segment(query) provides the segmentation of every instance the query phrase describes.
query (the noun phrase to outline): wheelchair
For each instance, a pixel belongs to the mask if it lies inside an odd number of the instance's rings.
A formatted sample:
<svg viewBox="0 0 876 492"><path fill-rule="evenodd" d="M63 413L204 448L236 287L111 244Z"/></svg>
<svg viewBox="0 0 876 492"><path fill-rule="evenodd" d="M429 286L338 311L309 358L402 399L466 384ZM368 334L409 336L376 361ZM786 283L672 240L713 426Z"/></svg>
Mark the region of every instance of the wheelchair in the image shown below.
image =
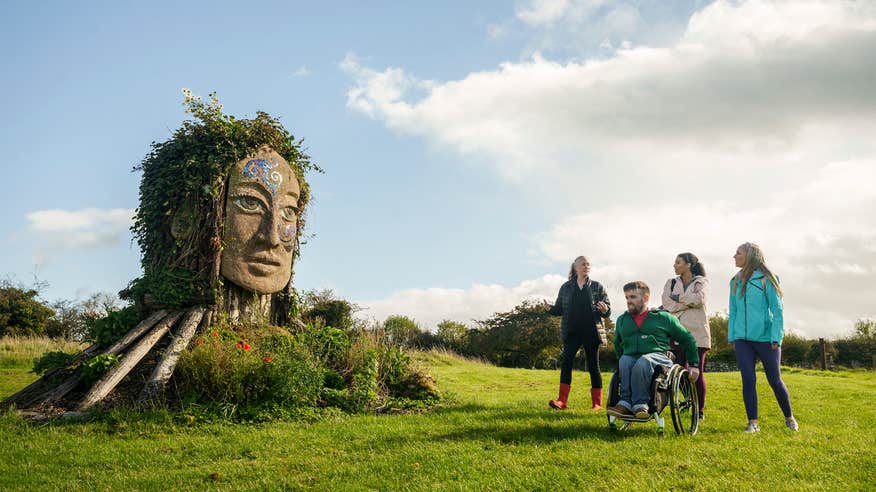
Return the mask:
<svg viewBox="0 0 876 492"><path fill-rule="evenodd" d="M654 419L657 423L657 433L662 436L664 432L665 420L661 415L665 407L669 407L674 430L677 435L693 435L697 433L699 420L699 407L696 387L689 377L689 371L679 364L674 364L670 367L659 366L655 369L651 385L651 397L649 401L649 416L645 418L638 418L633 415L620 417L608 415L609 430L615 432L627 429L633 422L648 422ZM618 372L614 371L609 385L608 398L608 406L615 406L620 399L619 379Z"/></svg>

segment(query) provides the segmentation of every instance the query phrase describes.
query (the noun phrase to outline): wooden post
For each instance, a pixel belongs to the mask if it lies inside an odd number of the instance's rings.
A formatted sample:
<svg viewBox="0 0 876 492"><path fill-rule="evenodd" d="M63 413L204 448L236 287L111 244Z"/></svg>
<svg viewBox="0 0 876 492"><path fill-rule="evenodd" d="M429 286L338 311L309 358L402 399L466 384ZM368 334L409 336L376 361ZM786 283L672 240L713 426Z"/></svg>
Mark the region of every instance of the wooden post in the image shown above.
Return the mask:
<svg viewBox="0 0 876 492"><path fill-rule="evenodd" d="M820 354L820 362L821 370L826 370L826 346L824 338L819 338Z"/></svg>
<svg viewBox="0 0 876 492"><path fill-rule="evenodd" d="M172 339L159 363L154 368L149 379L140 394L138 402L142 404L156 398L163 393L166 384L172 374L182 352L187 347L204 315L206 308L198 307L189 310L181 323L177 335Z"/></svg>
<svg viewBox="0 0 876 492"><path fill-rule="evenodd" d="M125 354L120 363L112 369L97 382L83 399L77 409L78 412L84 412L107 396L115 387L136 365L168 331L170 327L180 318L182 312L176 312L167 316L160 322L145 336Z"/></svg>

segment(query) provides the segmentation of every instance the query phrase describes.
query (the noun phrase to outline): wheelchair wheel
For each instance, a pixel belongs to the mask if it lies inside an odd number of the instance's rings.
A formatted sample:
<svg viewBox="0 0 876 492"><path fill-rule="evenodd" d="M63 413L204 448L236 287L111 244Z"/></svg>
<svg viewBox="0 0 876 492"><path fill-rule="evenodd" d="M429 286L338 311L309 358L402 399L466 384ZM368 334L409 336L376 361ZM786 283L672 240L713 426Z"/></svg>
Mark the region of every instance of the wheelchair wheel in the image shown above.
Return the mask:
<svg viewBox="0 0 876 492"><path fill-rule="evenodd" d="M617 372L614 372L611 377L606 398L606 403L605 408L613 406L620 400L619 385L619 380ZM611 416L606 412L609 428L613 432L627 427L628 423Z"/></svg>
<svg viewBox="0 0 876 492"><path fill-rule="evenodd" d="M607 403L606 408L616 405L620 398L619 380L617 372L612 374L612 375L608 389L607 398ZM612 433L625 430L630 427L631 423L616 417L607 414L609 430Z"/></svg>
<svg viewBox="0 0 876 492"><path fill-rule="evenodd" d="M676 433L680 435L684 434L695 435L698 429L698 420L699 408L696 387L690 380L688 371L681 366L675 365L670 372L670 405L672 420Z"/></svg>

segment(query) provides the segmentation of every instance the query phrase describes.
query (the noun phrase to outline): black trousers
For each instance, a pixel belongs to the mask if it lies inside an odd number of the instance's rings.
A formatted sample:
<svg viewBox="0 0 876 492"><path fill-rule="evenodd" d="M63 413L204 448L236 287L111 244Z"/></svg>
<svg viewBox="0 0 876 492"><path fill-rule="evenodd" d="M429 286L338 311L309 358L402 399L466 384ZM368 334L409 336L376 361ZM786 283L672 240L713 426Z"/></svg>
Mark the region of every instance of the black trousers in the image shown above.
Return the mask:
<svg viewBox="0 0 876 492"><path fill-rule="evenodd" d="M560 383L565 384L571 384L572 377L572 373L575 357L580 348L584 346L586 366L590 376L592 388L602 388L602 380L599 365L598 351L600 346L598 337L594 332L593 336L586 336L580 332L572 331L568 335L564 343L563 348Z"/></svg>

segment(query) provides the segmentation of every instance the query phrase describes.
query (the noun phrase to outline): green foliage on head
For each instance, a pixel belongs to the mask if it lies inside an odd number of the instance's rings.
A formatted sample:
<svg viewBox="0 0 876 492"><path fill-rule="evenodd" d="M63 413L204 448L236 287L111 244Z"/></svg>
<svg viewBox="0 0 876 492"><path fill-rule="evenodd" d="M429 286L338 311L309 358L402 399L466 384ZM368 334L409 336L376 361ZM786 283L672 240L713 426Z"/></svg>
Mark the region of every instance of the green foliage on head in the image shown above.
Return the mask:
<svg viewBox="0 0 876 492"><path fill-rule="evenodd" d="M152 143L150 152L134 170L143 172L140 188L140 204L135 215L132 231L141 249L141 259L144 276L133 281L122 296L140 302L147 293L153 297L155 303L172 306L184 305L198 299L212 299L218 279L217 253L221 247L227 184L230 170L239 161L254 154L262 145L268 145L287 161L298 179L301 190L298 225L299 236L304 226L304 213L310 198L310 189L304 175L311 171L321 171L302 150L302 140L296 140L276 119L263 112L257 112L254 119L237 119L224 113L214 93L207 104L184 88L186 111L194 116L194 120L186 120L168 141ZM171 235L171 227L184 229L185 234Z"/></svg>

